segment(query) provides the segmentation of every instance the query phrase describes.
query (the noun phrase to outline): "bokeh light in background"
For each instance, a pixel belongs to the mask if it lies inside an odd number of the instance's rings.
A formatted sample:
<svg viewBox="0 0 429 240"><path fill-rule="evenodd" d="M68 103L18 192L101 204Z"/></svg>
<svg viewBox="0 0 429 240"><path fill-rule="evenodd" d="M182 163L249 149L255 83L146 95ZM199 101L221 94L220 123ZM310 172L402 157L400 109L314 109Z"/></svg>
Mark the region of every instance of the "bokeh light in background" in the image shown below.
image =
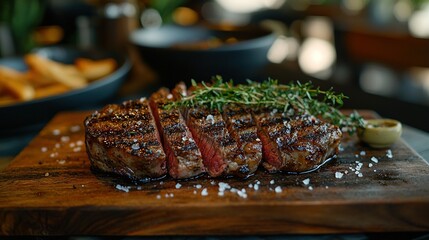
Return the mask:
<svg viewBox="0 0 429 240"><path fill-rule="evenodd" d="M332 73L331 69L335 61L336 57L336 52L334 46L329 42L325 40L311 37L306 39L303 43L300 49L298 60L300 68L309 75L317 77L321 79L326 79L330 77Z"/></svg>
<svg viewBox="0 0 429 240"><path fill-rule="evenodd" d="M408 23L409 29L411 33L412 34L417 37L428 38L429 36L429 4L426 4L426 5L421 8L423 9L414 12L411 16Z"/></svg>
<svg viewBox="0 0 429 240"><path fill-rule="evenodd" d="M393 13L396 19L400 22L405 22L409 19L413 12L413 7L409 0L398 0L395 4L393 9Z"/></svg>
<svg viewBox="0 0 429 240"><path fill-rule="evenodd" d="M219 4L222 7L226 10L231 12L238 13L249 13L257 11L263 9L276 9L281 7L286 1L284 0L245 0L247 1L239 0L216 0Z"/></svg>
<svg viewBox="0 0 429 240"><path fill-rule="evenodd" d="M367 2L367 0L342 0L341 3L343 8L350 14L357 14L363 10L366 6Z"/></svg>
<svg viewBox="0 0 429 240"><path fill-rule="evenodd" d="M287 37L283 35L280 35L274 42L272 46L268 52L267 57L270 62L278 64L282 63L284 60L288 60L292 61L296 60L298 54L299 46L300 48L299 43L297 39L293 37Z"/></svg>
<svg viewBox="0 0 429 240"><path fill-rule="evenodd" d="M413 77L410 79L414 79L416 85L419 85L416 87L421 87L424 89L426 96L425 96L429 101L429 68L418 67L414 67L410 69L410 75Z"/></svg>
<svg viewBox="0 0 429 240"><path fill-rule="evenodd" d="M333 27L331 22L328 18L322 17L310 17L305 20L302 30L306 38L303 42L299 51L298 60L299 65L303 72L307 73L308 75L323 79L328 79L332 74L332 68L336 59L336 51L332 42L333 36Z"/></svg>
<svg viewBox="0 0 429 240"><path fill-rule="evenodd" d="M174 22L179 24L182 25L192 25L197 23L199 19L198 13L192 9L187 7L178 7L173 13L173 18Z"/></svg>
<svg viewBox="0 0 429 240"><path fill-rule="evenodd" d="M397 76L389 69L380 65L372 64L368 64L370 65L365 66L360 76L359 83L362 89L367 92L371 93L385 96L389 96L395 94L399 87L399 80Z"/></svg>

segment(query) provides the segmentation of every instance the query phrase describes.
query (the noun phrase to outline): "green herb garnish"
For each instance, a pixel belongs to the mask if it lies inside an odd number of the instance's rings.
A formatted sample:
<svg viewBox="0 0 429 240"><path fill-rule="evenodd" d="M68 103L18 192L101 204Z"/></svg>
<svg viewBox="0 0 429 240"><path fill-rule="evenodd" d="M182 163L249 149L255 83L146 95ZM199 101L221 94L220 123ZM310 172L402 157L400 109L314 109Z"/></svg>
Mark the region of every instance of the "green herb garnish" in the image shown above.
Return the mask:
<svg viewBox="0 0 429 240"><path fill-rule="evenodd" d="M190 95L181 97L182 99L165 105L166 108L205 106L222 111L224 105L229 104L239 104L251 107L260 107L279 110L284 112L291 116L295 114L309 114L320 117L338 126L352 134L360 127L364 126L363 118L355 111L348 116L344 115L339 109L343 104L343 99L347 98L343 93L337 94L332 89L325 91L315 87L310 83L302 83L298 82L285 85L279 84L277 80L269 79L262 82L256 82L248 80L246 84L242 84L234 85L232 81L226 82L219 76L215 76L211 84L203 82L198 86L194 79L191 84L196 87Z"/></svg>

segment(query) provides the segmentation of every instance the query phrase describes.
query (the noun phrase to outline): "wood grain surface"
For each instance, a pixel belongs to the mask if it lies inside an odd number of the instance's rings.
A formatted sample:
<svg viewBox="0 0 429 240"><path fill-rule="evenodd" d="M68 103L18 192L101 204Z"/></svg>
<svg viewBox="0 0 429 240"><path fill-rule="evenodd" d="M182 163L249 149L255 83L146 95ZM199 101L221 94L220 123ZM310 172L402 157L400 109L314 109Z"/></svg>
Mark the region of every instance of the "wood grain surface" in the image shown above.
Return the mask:
<svg viewBox="0 0 429 240"><path fill-rule="evenodd" d="M387 158L385 149L377 150L366 147L353 138L345 138L342 144L343 149L336 160L331 161L316 172L301 175L269 174L261 170L247 180L229 179L211 179L206 177L180 182L168 178L158 181L134 185L115 178L91 172L88 158L85 151L83 121L90 112L66 112L56 116L40 133L11 163L0 175L0 235L217 235L281 234L296 233L340 233L402 231L429 231L429 165L401 140L391 147L393 158ZM223 196L219 196L219 186L220 182L229 184L233 189L225 190ZM353 171L361 163L360 176ZM336 178L336 172L344 174L341 178ZM369 117L374 116L369 112L363 112ZM370 161L375 156L379 162Z"/></svg>

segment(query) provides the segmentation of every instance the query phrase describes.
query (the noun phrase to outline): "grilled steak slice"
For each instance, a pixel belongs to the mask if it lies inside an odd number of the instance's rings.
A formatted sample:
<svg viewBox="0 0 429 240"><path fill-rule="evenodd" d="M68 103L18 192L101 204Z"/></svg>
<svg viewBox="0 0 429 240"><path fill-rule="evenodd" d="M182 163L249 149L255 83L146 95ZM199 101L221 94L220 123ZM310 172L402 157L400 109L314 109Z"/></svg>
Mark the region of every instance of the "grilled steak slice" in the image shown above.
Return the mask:
<svg viewBox="0 0 429 240"><path fill-rule="evenodd" d="M188 108L187 124L191 131L200 150L204 160L204 164L210 176L214 177L234 175L242 177L247 176L249 172L249 168L248 168L241 150L238 147L236 142L229 133L225 122L219 112L215 110L210 110L203 108Z"/></svg>
<svg viewBox="0 0 429 240"><path fill-rule="evenodd" d="M202 154L204 166L211 177L225 176L236 175L234 176L246 177L249 173L249 169L244 158L243 152L238 147L237 143L227 130L227 125L219 111L206 109L208 108L201 107L197 108L189 108L183 109L183 113L186 119L187 124ZM187 92L186 86L182 83L178 83L172 91L175 98L180 99L181 96L186 96Z"/></svg>
<svg viewBox="0 0 429 240"><path fill-rule="evenodd" d="M159 178L165 175L167 171L166 164L166 156L163 150L159 137L156 125L150 109L147 99L138 99L140 100L128 101L120 105L108 105L98 112L96 112L86 118L84 123L85 127L85 140L87 152L93 169L100 170L104 172L118 174L136 180Z"/></svg>
<svg viewBox="0 0 429 240"><path fill-rule="evenodd" d="M227 124L229 131L231 135L236 141L244 156L246 164L249 169L249 174L254 173L257 169L262 159L262 143L257 134L257 127L255 122L252 117L251 113L246 109L241 106L234 105L224 106L223 112L223 116Z"/></svg>
<svg viewBox="0 0 429 240"><path fill-rule="evenodd" d="M278 171L297 172L305 172L316 168L327 159L335 154L338 150L342 134L339 128L335 126L309 115L297 116L291 119L287 118L284 114L273 111L260 110L253 113L258 126L258 132L263 144L263 155L264 159L263 166L270 172Z"/></svg>
<svg viewBox="0 0 429 240"><path fill-rule="evenodd" d="M167 156L167 160L169 175L174 178L179 179L194 177L202 174L205 170L201 154L188 128L185 124L185 121L178 109L167 110L163 110L162 106L172 99L173 97L166 88L162 88L154 94L152 94L150 104L159 130L163 141L164 150Z"/></svg>

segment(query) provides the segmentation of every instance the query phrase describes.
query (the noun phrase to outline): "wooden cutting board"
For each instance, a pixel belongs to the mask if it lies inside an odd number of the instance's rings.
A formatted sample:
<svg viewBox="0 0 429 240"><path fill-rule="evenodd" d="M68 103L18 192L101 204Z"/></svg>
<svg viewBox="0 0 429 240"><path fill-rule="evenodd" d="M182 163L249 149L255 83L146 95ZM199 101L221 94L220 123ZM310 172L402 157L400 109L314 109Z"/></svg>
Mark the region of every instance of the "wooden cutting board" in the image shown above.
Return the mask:
<svg viewBox="0 0 429 240"><path fill-rule="evenodd" d="M362 145L354 138L344 139L338 159L329 163L316 172L302 175L268 174L262 171L245 180L203 178L180 182L169 179L133 186L110 177L92 173L83 143L84 139L83 120L90 112L68 112L57 115L0 175L0 235L217 235L281 234L294 233L339 233L401 231L429 231L429 165L403 142L399 141L391 147L393 158L386 157L386 149L376 150ZM220 193L219 183L227 183L232 187ZM360 175L351 171L361 164ZM369 117L376 116L370 112L362 112ZM377 157L378 163L370 160Z"/></svg>

